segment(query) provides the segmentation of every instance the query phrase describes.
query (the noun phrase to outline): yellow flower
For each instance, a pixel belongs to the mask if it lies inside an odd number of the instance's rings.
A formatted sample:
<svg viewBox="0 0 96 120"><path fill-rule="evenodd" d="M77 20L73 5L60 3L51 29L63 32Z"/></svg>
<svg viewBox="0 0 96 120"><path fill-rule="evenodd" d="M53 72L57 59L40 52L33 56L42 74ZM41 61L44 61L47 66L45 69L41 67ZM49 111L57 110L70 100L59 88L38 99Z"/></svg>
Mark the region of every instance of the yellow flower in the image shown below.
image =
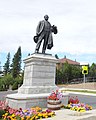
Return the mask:
<svg viewBox="0 0 96 120"><path fill-rule="evenodd" d="M79 109L81 108L77 108L77 111L81 110Z"/></svg>
<svg viewBox="0 0 96 120"><path fill-rule="evenodd" d="M74 107L72 107L71 110L74 110Z"/></svg>
<svg viewBox="0 0 96 120"><path fill-rule="evenodd" d="M12 114L12 117L15 117L15 114Z"/></svg>
<svg viewBox="0 0 96 120"><path fill-rule="evenodd" d="M43 113L42 116L45 117L47 116L47 113Z"/></svg>
<svg viewBox="0 0 96 120"><path fill-rule="evenodd" d="M45 116L45 118L48 118L48 116Z"/></svg>
<svg viewBox="0 0 96 120"><path fill-rule="evenodd" d="M7 113L6 112L4 116L7 116L9 114Z"/></svg>
<svg viewBox="0 0 96 120"><path fill-rule="evenodd" d="M33 116L31 119L30 117L30 120L34 120Z"/></svg>
<svg viewBox="0 0 96 120"><path fill-rule="evenodd" d="M30 116L26 116L26 120L29 120Z"/></svg>
<svg viewBox="0 0 96 120"><path fill-rule="evenodd" d="M40 113L37 115L41 117L42 115L42 113Z"/></svg>
<svg viewBox="0 0 96 120"><path fill-rule="evenodd" d="M29 110L24 110L24 112L27 112Z"/></svg>
<svg viewBox="0 0 96 120"><path fill-rule="evenodd" d="M21 120L24 120L24 117L21 117Z"/></svg>
<svg viewBox="0 0 96 120"><path fill-rule="evenodd" d="M36 120L38 117L39 116L35 116Z"/></svg>
<svg viewBox="0 0 96 120"><path fill-rule="evenodd" d="M47 114L49 115L47 116L51 116L55 113L51 112Z"/></svg>
<svg viewBox="0 0 96 120"><path fill-rule="evenodd" d="M39 111L42 110L40 107L36 106L36 107L31 108L31 110Z"/></svg>
<svg viewBox="0 0 96 120"><path fill-rule="evenodd" d="M88 107L91 109L89 110L92 110L92 106Z"/></svg>
<svg viewBox="0 0 96 120"><path fill-rule="evenodd" d="M67 106L69 109L71 107L69 103Z"/></svg>
<svg viewBox="0 0 96 120"><path fill-rule="evenodd" d="M81 110L80 111L80 112L84 112L87 111L83 109Z"/></svg>

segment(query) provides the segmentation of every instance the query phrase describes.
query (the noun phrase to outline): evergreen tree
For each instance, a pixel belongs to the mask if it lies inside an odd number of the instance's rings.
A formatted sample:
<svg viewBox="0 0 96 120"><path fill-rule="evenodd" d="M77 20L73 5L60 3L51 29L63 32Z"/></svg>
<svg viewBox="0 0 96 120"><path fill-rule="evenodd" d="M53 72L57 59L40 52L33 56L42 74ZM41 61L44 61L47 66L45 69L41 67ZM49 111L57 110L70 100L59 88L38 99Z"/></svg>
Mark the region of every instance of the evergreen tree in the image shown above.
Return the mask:
<svg viewBox="0 0 96 120"><path fill-rule="evenodd" d="M13 60L12 61L12 65L11 63L12 70L11 68L13 78L17 78L15 77L19 76L21 69L21 48L20 46L14 56Z"/></svg>
<svg viewBox="0 0 96 120"><path fill-rule="evenodd" d="M4 74L7 75L10 71L10 51L7 56L7 60L4 66L3 65L4 69Z"/></svg>
<svg viewBox="0 0 96 120"><path fill-rule="evenodd" d="M57 54L55 54L55 58L59 59L59 58Z"/></svg>
<svg viewBox="0 0 96 120"><path fill-rule="evenodd" d="M92 77L96 77L96 64L95 63L91 63L93 64L90 66L89 72L89 76Z"/></svg>

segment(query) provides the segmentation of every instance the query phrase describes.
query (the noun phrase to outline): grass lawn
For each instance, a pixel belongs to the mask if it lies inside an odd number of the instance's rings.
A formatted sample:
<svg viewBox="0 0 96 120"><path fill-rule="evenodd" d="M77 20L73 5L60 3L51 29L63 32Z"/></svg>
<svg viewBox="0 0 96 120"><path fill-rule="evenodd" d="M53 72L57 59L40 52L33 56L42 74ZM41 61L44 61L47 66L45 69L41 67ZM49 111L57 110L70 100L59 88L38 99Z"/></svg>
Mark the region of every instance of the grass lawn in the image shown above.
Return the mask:
<svg viewBox="0 0 96 120"><path fill-rule="evenodd" d="M65 90L61 90L61 92L71 91L72 92L78 92L87 93L96 94L96 91L83 90L71 90L67 89Z"/></svg>

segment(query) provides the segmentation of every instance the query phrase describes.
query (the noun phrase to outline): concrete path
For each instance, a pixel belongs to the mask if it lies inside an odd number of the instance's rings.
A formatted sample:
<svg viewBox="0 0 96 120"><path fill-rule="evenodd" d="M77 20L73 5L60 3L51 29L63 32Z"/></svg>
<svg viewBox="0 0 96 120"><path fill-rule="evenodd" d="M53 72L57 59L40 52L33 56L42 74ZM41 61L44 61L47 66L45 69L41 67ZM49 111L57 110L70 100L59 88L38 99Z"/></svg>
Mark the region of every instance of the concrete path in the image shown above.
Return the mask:
<svg viewBox="0 0 96 120"><path fill-rule="evenodd" d="M6 99L6 95L9 94L17 93L17 90L12 90L14 91L11 90L7 90L9 91L0 91L0 100L5 100Z"/></svg>
<svg viewBox="0 0 96 120"><path fill-rule="evenodd" d="M42 119L43 120L96 120L96 110L92 110L80 113L80 112L73 111L68 109L61 109L63 110L59 110L55 111L56 115L56 116L50 118Z"/></svg>

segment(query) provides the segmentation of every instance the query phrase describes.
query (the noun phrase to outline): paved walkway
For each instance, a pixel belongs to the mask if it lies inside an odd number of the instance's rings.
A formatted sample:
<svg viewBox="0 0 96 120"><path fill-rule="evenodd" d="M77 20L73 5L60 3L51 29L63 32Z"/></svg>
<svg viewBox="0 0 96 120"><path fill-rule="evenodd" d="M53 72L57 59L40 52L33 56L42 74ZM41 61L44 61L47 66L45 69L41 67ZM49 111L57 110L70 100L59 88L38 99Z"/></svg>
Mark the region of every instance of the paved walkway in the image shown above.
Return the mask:
<svg viewBox="0 0 96 120"><path fill-rule="evenodd" d="M96 120L96 110L92 110L80 113L80 112L73 111L68 109L61 109L63 110L59 110L55 111L56 115L56 116L50 118L42 119L45 120Z"/></svg>

